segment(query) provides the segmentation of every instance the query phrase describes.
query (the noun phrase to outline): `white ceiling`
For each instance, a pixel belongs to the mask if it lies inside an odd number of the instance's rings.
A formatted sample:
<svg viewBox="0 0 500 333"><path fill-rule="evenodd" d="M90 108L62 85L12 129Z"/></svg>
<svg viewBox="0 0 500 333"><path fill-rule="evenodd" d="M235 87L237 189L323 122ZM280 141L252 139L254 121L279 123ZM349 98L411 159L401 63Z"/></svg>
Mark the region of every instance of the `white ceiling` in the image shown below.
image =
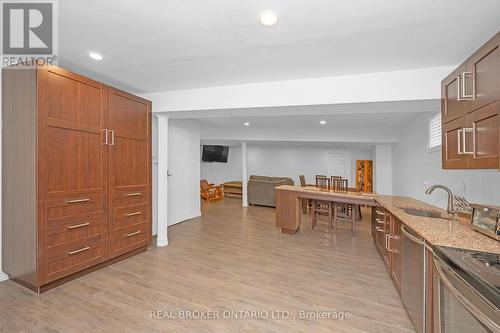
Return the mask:
<svg viewBox="0 0 500 333"><path fill-rule="evenodd" d="M213 128L220 129L224 128L233 129L241 128L241 131L257 129L295 129L300 130L317 128L323 130L329 128L349 128L353 129L372 128L376 128L382 130L387 130L396 129L416 118L420 114L416 112L404 112L402 113L362 114L341 114L293 116L256 116L238 117L208 118L198 119L202 128ZM320 120L325 120L328 124L320 125ZM250 122L250 127L244 126L244 122Z"/></svg>
<svg viewBox="0 0 500 333"><path fill-rule="evenodd" d="M500 0L494 0L355 0L345 1L323 0L135 0L91 0L69 1L59 1L60 21L60 65L135 92L151 92L243 83L318 77L457 64L500 29ZM262 9L272 9L278 12L281 18L280 24L272 29L258 26L256 16ZM98 63L87 56L89 50L103 53L104 60Z"/></svg>

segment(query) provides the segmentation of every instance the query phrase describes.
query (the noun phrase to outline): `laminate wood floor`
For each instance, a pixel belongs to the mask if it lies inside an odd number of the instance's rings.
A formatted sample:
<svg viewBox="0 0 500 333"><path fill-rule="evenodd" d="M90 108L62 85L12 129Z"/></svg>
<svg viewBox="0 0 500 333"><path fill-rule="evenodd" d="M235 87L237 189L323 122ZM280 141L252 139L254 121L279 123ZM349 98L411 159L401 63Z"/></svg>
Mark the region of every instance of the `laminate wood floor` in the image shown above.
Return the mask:
<svg viewBox="0 0 500 333"><path fill-rule="evenodd" d="M202 205L203 216L169 228L169 246L162 248L152 247L146 252L78 279L39 295L11 281L0 282L0 332L279 332L415 332L403 307L398 294L374 246L369 229L369 210L364 211L365 220L357 224L357 235L352 239L347 222L339 228L337 235L327 232L326 221L320 219L316 230L311 230L310 217L305 217L300 232L293 236L280 234L274 225L276 212L271 208L251 206L247 209L241 208L239 200L228 198L221 202ZM207 317L202 319L180 319L182 315L202 316ZM301 318L306 312L310 316L320 314L330 318ZM350 317L343 320L331 318L343 314Z"/></svg>

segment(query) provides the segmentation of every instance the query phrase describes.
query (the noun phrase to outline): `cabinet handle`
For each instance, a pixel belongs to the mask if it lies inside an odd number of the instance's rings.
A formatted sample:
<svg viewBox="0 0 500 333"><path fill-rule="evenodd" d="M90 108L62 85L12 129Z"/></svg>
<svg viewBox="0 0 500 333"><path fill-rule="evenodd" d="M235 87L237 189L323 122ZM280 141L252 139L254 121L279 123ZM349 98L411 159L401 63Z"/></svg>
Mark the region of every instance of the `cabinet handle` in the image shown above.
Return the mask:
<svg viewBox="0 0 500 333"><path fill-rule="evenodd" d="M464 101L463 97L462 99L461 84L461 77L459 74L457 77L457 101Z"/></svg>
<svg viewBox="0 0 500 333"><path fill-rule="evenodd" d="M68 255L72 255L82 252L86 251L90 249L90 247L86 246L88 247L86 247L76 250L68 252Z"/></svg>
<svg viewBox="0 0 500 333"><path fill-rule="evenodd" d="M379 224L385 224L385 221L383 220L379 220L381 219L376 218L376 222Z"/></svg>
<svg viewBox="0 0 500 333"><path fill-rule="evenodd" d="M142 214L142 212L134 212L132 213L124 214L124 216L129 217L136 216Z"/></svg>
<svg viewBox="0 0 500 333"><path fill-rule="evenodd" d="M137 192L135 193L128 193L124 195L127 197L131 197L143 195L142 194L141 192Z"/></svg>
<svg viewBox="0 0 500 333"><path fill-rule="evenodd" d="M88 223L84 223L76 225L68 226L68 229L75 229L90 225L90 222L86 222Z"/></svg>
<svg viewBox="0 0 500 333"><path fill-rule="evenodd" d="M457 132L457 141L458 155L462 155L463 154L462 151L461 147L462 145L461 134L462 136L462 129L459 129Z"/></svg>
<svg viewBox="0 0 500 333"><path fill-rule="evenodd" d="M131 237L142 233L142 231L138 231L134 232L131 233L125 235L128 237Z"/></svg>
<svg viewBox="0 0 500 333"><path fill-rule="evenodd" d="M108 145L109 143L108 137L109 135L109 130L107 129L103 129L105 139L103 145Z"/></svg>
<svg viewBox="0 0 500 333"><path fill-rule="evenodd" d="M376 230L379 232L383 232L385 231L381 228L377 226L376 225Z"/></svg>
<svg viewBox="0 0 500 333"><path fill-rule="evenodd" d="M90 198L85 198L81 199L77 199L71 200L66 201L66 203L71 204L77 203L81 203L90 201Z"/></svg>
<svg viewBox="0 0 500 333"><path fill-rule="evenodd" d="M474 151L467 151L466 148L466 134L469 133L474 132L474 129L472 128L463 128L462 131L462 143L463 145L462 150L462 154L470 155L474 154Z"/></svg>
<svg viewBox="0 0 500 333"><path fill-rule="evenodd" d="M380 211L379 211L377 208L376 213L381 216L385 216L386 214L385 213Z"/></svg>
<svg viewBox="0 0 500 333"><path fill-rule="evenodd" d="M474 100L475 98L475 76L473 72L463 72L462 75L462 100ZM472 87L473 85L472 91L473 89L472 94L466 94L466 81L467 75L472 75Z"/></svg>
<svg viewBox="0 0 500 333"><path fill-rule="evenodd" d="M393 252L393 251L390 247L390 240L392 239L392 235L388 234L386 234L386 250L389 252Z"/></svg>
<svg viewBox="0 0 500 333"><path fill-rule="evenodd" d="M115 145L115 130L109 130L109 131L111 134L111 141L110 145L113 146Z"/></svg>

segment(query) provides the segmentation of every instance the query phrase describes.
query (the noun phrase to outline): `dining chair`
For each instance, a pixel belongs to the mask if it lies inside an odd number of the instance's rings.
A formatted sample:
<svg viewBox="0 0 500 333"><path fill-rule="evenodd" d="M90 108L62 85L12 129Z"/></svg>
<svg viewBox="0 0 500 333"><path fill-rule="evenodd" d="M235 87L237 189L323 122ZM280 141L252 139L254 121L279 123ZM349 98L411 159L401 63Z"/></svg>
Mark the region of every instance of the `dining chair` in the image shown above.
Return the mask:
<svg viewBox="0 0 500 333"><path fill-rule="evenodd" d="M313 200L313 209L312 224L312 228L315 229L317 222L318 216L323 215L328 215L328 230L331 230L332 226L333 218L332 220L333 212L333 204L331 201ZM321 190L330 190L330 180L327 176L321 175L316 175L316 186Z"/></svg>
<svg viewBox="0 0 500 333"><path fill-rule="evenodd" d="M303 213L306 214L308 213L309 208L312 208L313 202L313 200L309 199L302 199L302 205ZM299 178L300 186L303 187L307 186L306 180L304 175L299 175Z"/></svg>
<svg viewBox="0 0 500 333"><path fill-rule="evenodd" d="M360 206L343 203L335 203L334 208L335 211L333 223L335 227L335 232L337 232L338 219L345 219L351 221L351 226L352 234L355 235L355 217L354 210L359 208ZM348 179L334 179L332 185L332 190L339 192L343 192L348 193Z"/></svg>

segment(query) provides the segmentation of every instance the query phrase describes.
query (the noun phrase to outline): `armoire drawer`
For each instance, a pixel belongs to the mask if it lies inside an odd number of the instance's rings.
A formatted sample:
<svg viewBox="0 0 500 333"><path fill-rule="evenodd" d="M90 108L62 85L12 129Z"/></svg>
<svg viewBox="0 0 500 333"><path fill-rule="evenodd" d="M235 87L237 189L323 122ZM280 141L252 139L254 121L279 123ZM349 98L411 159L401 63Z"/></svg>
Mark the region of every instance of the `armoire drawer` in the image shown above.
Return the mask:
<svg viewBox="0 0 500 333"><path fill-rule="evenodd" d="M100 236L92 237L92 238L66 244L48 249L47 254L47 282L49 282L100 263L103 259L105 251L103 238Z"/></svg>
<svg viewBox="0 0 500 333"><path fill-rule="evenodd" d="M119 230L112 233L111 247L113 256L119 255L133 250L140 247L147 245L148 239L149 225L148 222L136 225Z"/></svg>
<svg viewBox="0 0 500 333"><path fill-rule="evenodd" d="M47 246L48 248L85 239L96 236L102 235L106 232L104 231L105 217L102 215L95 215L93 216L84 216L76 218L64 218L48 220L47 235Z"/></svg>
<svg viewBox="0 0 500 333"><path fill-rule="evenodd" d="M128 206L135 205L148 202L148 190L147 186L129 186L115 189L114 196L114 207L123 207Z"/></svg>
<svg viewBox="0 0 500 333"><path fill-rule="evenodd" d="M148 222L150 217L150 213L149 202L144 204L136 205L127 207L115 208L114 211L112 225L113 230L117 230L128 227L138 224Z"/></svg>
<svg viewBox="0 0 500 333"><path fill-rule="evenodd" d="M48 219L52 219L61 217L70 216L89 215L98 212L104 212L103 197L102 191L75 191L53 192L48 194L47 199L47 215Z"/></svg>

